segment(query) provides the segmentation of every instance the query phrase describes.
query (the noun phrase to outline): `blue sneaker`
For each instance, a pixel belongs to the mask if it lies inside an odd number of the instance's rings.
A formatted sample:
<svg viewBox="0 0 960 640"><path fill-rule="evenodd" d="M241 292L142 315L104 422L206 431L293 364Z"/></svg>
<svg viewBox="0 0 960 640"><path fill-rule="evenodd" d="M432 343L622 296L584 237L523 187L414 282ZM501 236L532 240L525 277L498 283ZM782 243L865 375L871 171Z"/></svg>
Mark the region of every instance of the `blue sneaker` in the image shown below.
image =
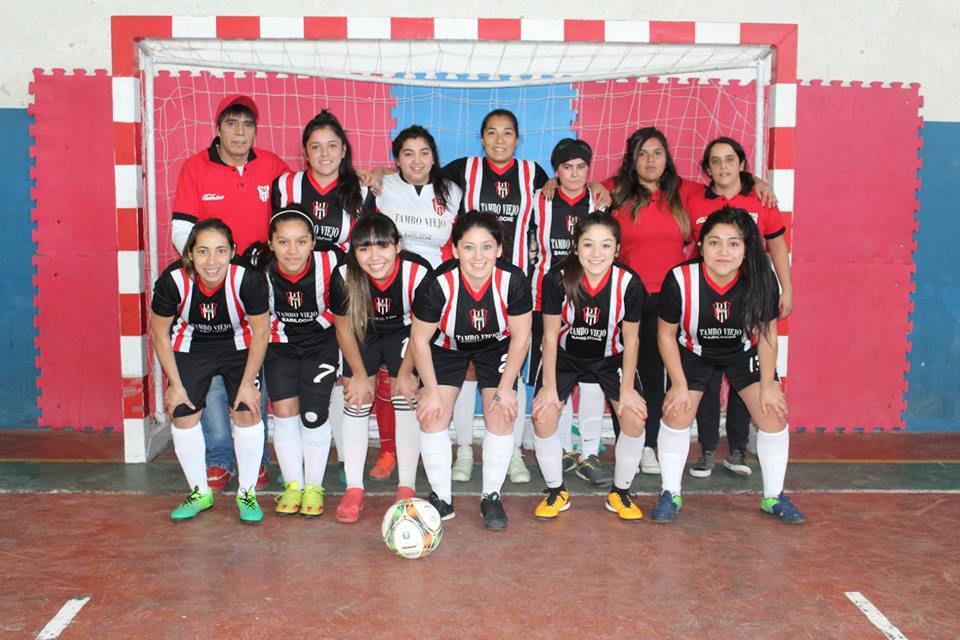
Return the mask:
<svg viewBox="0 0 960 640"><path fill-rule="evenodd" d="M651 512L651 518L654 523L669 523L674 521L677 513L682 508L682 498L679 494L675 496L670 493L672 492L664 490L661 494L656 505Z"/></svg>
<svg viewBox="0 0 960 640"><path fill-rule="evenodd" d="M785 494L781 492L779 496L772 498L763 498L761 502L761 509L762 511L779 517L781 521L790 524L800 524L805 522L805 518L801 511L795 506Z"/></svg>

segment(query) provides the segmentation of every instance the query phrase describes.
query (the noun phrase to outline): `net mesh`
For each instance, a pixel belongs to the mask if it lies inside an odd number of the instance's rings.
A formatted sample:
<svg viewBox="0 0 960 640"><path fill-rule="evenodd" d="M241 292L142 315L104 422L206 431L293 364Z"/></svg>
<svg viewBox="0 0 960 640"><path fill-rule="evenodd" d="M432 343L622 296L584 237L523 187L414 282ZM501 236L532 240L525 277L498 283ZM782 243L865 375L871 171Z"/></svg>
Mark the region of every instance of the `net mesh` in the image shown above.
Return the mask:
<svg viewBox="0 0 960 640"><path fill-rule="evenodd" d="M317 77L267 71L173 70L169 63L144 80L153 84L153 130L144 132L153 139L155 205L146 212L156 220L156 260L160 270L177 258L171 243L171 210L180 166L192 154L207 148L215 135L214 112L222 97L236 92L254 97L260 112L255 146L274 151L296 171L305 167L300 142L303 125L324 107L337 115L349 135L357 168L390 165L390 140L401 129L414 123L426 126L436 138L442 163L467 155L483 155L478 132L483 115L497 107L513 110L520 120L521 137L516 157L538 161L551 174L549 158L553 146L562 136L586 139L594 149L593 179L612 177L621 162L626 138L639 126L656 126L665 132L679 173L685 178L700 180L699 159L706 142L721 134L740 140L751 156L758 133L763 140L765 133L756 129L758 103L755 82L741 79L755 75L755 68L726 71L694 72L684 66L682 74L666 77L625 77L596 80L538 77L545 82L528 82L530 75L491 86L487 81L496 75L440 75L394 70L395 77ZM151 284L159 274L151 272L146 275ZM551 60L554 72L563 65ZM383 60L383 48L373 58ZM410 66L394 60L393 66ZM590 68L599 75L599 65Z"/></svg>

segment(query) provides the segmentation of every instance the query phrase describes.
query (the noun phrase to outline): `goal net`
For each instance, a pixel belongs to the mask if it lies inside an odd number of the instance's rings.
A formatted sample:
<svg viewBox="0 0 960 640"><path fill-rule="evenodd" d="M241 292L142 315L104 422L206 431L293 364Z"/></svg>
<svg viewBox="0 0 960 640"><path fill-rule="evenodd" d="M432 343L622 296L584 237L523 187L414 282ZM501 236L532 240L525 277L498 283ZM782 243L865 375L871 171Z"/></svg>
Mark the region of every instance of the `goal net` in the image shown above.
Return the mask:
<svg viewBox="0 0 960 640"><path fill-rule="evenodd" d="M303 125L324 107L336 114L348 132L358 169L391 164L390 141L398 131L414 123L427 127L437 140L441 163L469 155L483 155L478 132L482 117L493 108L510 108L519 118L521 138L516 157L538 161L550 174L549 153L562 136L586 139L594 149L592 177L600 180L616 173L627 137L640 126L656 126L665 132L679 173L685 178L702 180L698 161L708 140L725 134L743 142L755 172L761 173L770 117L768 101L771 50L768 46L581 43L408 41L208 40L142 40L140 54L144 114L147 274L150 284L175 257L170 237L171 208L179 169L188 156L209 146L214 134L214 110L223 96L236 92L252 96L260 110L256 146L276 152L295 170L305 168L300 140ZM154 380L152 412L162 410L160 380Z"/></svg>

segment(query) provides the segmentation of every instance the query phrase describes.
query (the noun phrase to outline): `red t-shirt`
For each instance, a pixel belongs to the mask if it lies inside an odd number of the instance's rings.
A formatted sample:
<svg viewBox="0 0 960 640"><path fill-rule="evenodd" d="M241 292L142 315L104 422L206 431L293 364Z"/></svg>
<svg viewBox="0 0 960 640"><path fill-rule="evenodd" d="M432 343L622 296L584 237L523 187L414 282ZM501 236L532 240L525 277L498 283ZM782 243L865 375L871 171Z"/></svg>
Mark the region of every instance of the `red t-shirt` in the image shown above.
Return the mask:
<svg viewBox="0 0 960 640"><path fill-rule="evenodd" d="M692 234L694 241L699 241L700 231L708 216L724 206L728 206L744 209L751 215L757 225L764 240L769 240L780 236L786 233L782 215L777 207L765 207L752 190L746 194L740 193L730 198L716 194L707 186L690 191L684 199L684 206L690 218Z"/></svg>
<svg viewBox="0 0 960 640"><path fill-rule="evenodd" d="M689 239L682 236L681 230L663 199L663 193L659 191L653 195L650 203L637 211L636 222L632 219L630 202L614 210L613 215L621 225L621 243L620 258L640 276L641 280L649 293L656 293L660 291L664 278L669 270L686 259L684 252L684 245ZM691 190L703 187L686 180L681 182L680 192L682 202ZM613 180L608 180L603 183L608 189L613 190Z"/></svg>
<svg viewBox="0 0 960 640"><path fill-rule="evenodd" d="M187 159L180 171L173 206L172 218L194 223L204 219L216 217L221 219L232 229L238 253L242 253L253 242L266 240L271 208L270 190L272 181L278 176L290 170L286 163L273 153L259 148L251 149L247 163L240 170L223 162L217 151L216 138L209 148L193 155Z"/></svg>

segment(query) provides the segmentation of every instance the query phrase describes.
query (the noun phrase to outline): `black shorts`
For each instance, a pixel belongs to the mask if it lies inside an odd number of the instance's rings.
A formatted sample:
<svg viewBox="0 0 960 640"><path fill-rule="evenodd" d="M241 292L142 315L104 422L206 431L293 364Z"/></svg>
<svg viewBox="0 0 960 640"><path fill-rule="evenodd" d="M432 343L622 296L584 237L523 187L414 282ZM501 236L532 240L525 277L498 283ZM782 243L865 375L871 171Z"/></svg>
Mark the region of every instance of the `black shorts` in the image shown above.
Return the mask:
<svg viewBox="0 0 960 640"><path fill-rule="evenodd" d="M528 354L525 381L527 385L534 385L539 376L542 359L543 325L543 314L539 311L534 311L532 315L532 324L530 348Z"/></svg>
<svg viewBox="0 0 960 640"><path fill-rule="evenodd" d="M408 346L409 334L409 327L387 334L379 335L369 330L360 346L361 355L367 375L374 376L381 366L385 365L391 377L397 376ZM343 376L352 377L352 372L345 358L343 364Z"/></svg>
<svg viewBox="0 0 960 640"><path fill-rule="evenodd" d="M611 357L591 359L578 358L570 357L563 349L558 349L557 358L556 384L558 397L562 402L566 402L574 387L582 382L599 384L608 400L619 401L622 370L622 353ZM642 386L638 372L634 372L634 389L642 395ZM537 392L543 386L542 371L536 382Z"/></svg>
<svg viewBox="0 0 960 640"><path fill-rule="evenodd" d="M238 351L231 341L221 348L204 348L185 353L174 352L177 368L183 385L195 409L190 409L186 404L180 404L175 408L173 417L182 417L194 414L205 408L206 397L213 377L217 375L222 376L227 394L229 406L233 405L245 370L248 352L247 350ZM241 404L239 410L250 410L245 404Z"/></svg>
<svg viewBox="0 0 960 640"><path fill-rule="evenodd" d="M333 387L338 377L337 372L339 365L339 351L335 337L331 331L331 336L320 345L304 352L289 344L271 344L268 349L265 365L268 392L271 400L275 402L295 397L299 398L300 414L305 427L311 428L319 427L328 420L330 401Z"/></svg>
<svg viewBox="0 0 960 640"><path fill-rule="evenodd" d="M739 392L752 384L760 382L760 370L758 353L756 347L752 347L748 350L723 359L706 359L681 346L680 350L682 367L687 381L688 389L701 392L705 390L715 371L720 371L725 374L731 386L735 391ZM775 371L774 378L779 379Z"/></svg>
<svg viewBox="0 0 960 640"><path fill-rule="evenodd" d="M506 362L510 339L506 338L493 346L479 351L469 352L445 349L434 344L431 345L432 356L436 378L439 385L462 387L470 362L475 366L479 388L495 388L499 386L501 378ZM512 388L516 389L517 380L513 380Z"/></svg>

